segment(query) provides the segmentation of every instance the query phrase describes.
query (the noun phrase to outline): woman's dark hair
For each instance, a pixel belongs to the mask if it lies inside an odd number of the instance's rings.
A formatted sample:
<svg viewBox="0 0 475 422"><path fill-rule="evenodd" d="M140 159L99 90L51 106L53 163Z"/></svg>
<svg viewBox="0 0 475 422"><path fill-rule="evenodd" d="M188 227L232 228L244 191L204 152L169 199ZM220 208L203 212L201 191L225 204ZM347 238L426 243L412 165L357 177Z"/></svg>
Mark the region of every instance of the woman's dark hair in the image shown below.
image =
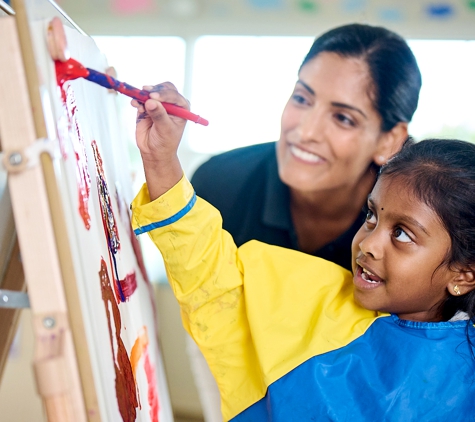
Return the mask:
<svg viewBox="0 0 475 422"><path fill-rule="evenodd" d="M382 131L386 132L392 129L398 122L410 122L418 104L419 93L421 86L421 75L415 57L405 40L395 33L384 28L360 24L351 24L332 29L316 39L302 63L300 69L308 62L323 52L333 52L345 57L352 57L364 60L368 65L372 84L370 95L374 108L380 115L382 119Z"/></svg>
<svg viewBox="0 0 475 422"><path fill-rule="evenodd" d="M475 145L464 141L453 140L429 139L415 143L408 143L401 150L381 168L379 177L390 178L394 180L403 180L407 185L408 191L412 192L417 199L423 202L435 212L451 238L451 248L441 265L447 265L451 268L471 269L475 271ZM475 322L475 290L461 296L454 296L449 294L440 311L443 320L448 320L458 311L463 311L467 313L471 321Z"/></svg>

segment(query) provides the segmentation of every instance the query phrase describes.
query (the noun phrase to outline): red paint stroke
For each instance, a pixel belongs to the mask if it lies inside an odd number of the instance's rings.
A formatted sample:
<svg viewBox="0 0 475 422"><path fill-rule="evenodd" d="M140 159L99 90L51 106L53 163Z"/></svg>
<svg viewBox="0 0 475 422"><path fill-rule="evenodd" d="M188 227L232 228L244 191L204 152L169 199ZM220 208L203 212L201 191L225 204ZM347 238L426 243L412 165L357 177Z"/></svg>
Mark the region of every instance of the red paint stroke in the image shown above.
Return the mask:
<svg viewBox="0 0 475 422"><path fill-rule="evenodd" d="M159 422L159 413L160 407L158 394L156 384L155 368L151 362L148 347L149 343L147 330L146 326L143 326L131 350L131 363L134 379L136 379L136 374L138 363L141 357L143 357L144 367L148 385L148 401L150 408L150 420L153 422Z"/></svg>
<svg viewBox="0 0 475 422"><path fill-rule="evenodd" d="M130 298L130 297L135 291L137 287L137 283L136 274L134 270L133 272L126 275L124 279L120 280L119 281L121 288L122 291L126 301ZM116 291L116 298L119 294L118 290Z"/></svg>
<svg viewBox="0 0 475 422"><path fill-rule="evenodd" d="M105 308L108 324L111 348L114 357L115 383L116 395L120 413L124 422L132 422L136 420L138 403L136 392L136 387L133 370L126 349L120 336L121 328L121 319L119 309L113 293L105 261L101 257L101 267L99 274L101 284L102 298ZM114 321L115 333L112 329L110 309L112 312L112 316ZM113 338L114 334L117 346L117 352L115 355Z"/></svg>
<svg viewBox="0 0 475 422"><path fill-rule="evenodd" d="M61 118L58 124L58 136L60 140L60 147L64 158L66 159L66 154L65 145L67 138L71 139L72 144L76 161L76 177L78 189L78 205L79 213L84 223L86 229L89 230L91 219L88 208L88 204L90 195L90 186L91 182L88 169L87 157L85 149L84 141L78 120L76 115L77 109L73 91L68 83L66 87L58 82L61 93L64 111L63 115L67 115L67 125Z"/></svg>

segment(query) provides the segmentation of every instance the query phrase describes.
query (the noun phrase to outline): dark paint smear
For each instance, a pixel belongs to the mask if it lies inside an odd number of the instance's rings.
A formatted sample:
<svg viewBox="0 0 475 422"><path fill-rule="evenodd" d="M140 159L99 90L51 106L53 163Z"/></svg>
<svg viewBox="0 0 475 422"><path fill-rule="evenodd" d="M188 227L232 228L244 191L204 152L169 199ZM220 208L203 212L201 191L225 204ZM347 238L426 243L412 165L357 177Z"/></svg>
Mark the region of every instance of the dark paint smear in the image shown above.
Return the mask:
<svg viewBox="0 0 475 422"><path fill-rule="evenodd" d="M76 176L78 188L78 194L79 212L86 229L89 230L91 219L88 208L88 204L90 195L90 186L91 182L88 170L88 165L84 142L78 120L76 115L77 109L73 92L69 85L65 89L63 84L58 84L61 92L61 96L68 121L68 132L72 141L76 163ZM62 149L63 157L66 156L63 143Z"/></svg>
<svg viewBox="0 0 475 422"><path fill-rule="evenodd" d="M125 295L122 288L122 282L119 277L116 259L116 255L120 248L120 241L115 217L112 208L111 200L102 164L103 162L97 146L97 142L93 141L91 142L92 147L96 164L97 175L96 180L104 232L106 236L108 246L110 263L114 271L113 272L114 287L118 303L120 302L124 302L128 299Z"/></svg>
<svg viewBox="0 0 475 422"><path fill-rule="evenodd" d="M131 364L124 345L120 336L121 328L121 320L120 313L111 286L105 261L101 258L101 269L99 273L101 285L102 297L104 303L108 324L112 353L114 356L114 345L110 309L111 308L114 321L115 333L117 348L117 354L114 358L114 368L116 376L115 383L116 395L120 413L124 422L132 422L136 420L138 403L136 392L136 387Z"/></svg>
<svg viewBox="0 0 475 422"><path fill-rule="evenodd" d="M137 283L136 274L134 270L132 273L127 274L123 280L120 280L120 283L123 294L125 297L127 301L130 297L135 291L137 287Z"/></svg>

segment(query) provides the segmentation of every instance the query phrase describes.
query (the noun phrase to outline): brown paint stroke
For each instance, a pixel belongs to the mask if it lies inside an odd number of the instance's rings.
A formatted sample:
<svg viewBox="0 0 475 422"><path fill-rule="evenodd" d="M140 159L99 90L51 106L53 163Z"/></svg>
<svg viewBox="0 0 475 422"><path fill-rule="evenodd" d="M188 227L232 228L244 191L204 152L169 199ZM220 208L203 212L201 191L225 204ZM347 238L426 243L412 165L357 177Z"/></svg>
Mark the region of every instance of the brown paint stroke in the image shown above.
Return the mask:
<svg viewBox="0 0 475 422"><path fill-rule="evenodd" d="M138 403L134 376L129 358L126 349L120 336L121 328L121 319L119 309L115 299L107 269L106 262L101 257L101 268L99 273L101 285L102 296L108 321L110 340L113 356L114 352L113 330L112 330L110 309L112 309L112 316L114 321L115 333L117 348L117 354L114 358L114 368L116 376L115 383L116 395L120 413L124 422L132 422L136 420Z"/></svg>

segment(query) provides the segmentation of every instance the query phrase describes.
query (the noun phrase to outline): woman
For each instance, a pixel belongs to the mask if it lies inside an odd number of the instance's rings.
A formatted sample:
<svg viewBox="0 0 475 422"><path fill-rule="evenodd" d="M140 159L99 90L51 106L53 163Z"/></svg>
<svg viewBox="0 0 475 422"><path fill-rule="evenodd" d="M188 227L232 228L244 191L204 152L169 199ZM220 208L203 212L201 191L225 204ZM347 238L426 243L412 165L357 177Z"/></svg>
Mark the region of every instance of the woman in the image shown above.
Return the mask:
<svg viewBox="0 0 475 422"><path fill-rule="evenodd" d="M350 241L364 220L363 206L374 183L377 169L399 150L408 137L408 125L416 109L421 85L421 76L414 56L404 39L385 28L356 24L351 24L332 29L316 39L301 66L295 88L282 114L280 140L276 143L268 143L242 148L213 157L196 171L191 180L197 194L215 206L222 214L224 228L232 234L238 246L252 239L306 252L330 260L350 270Z"/></svg>
<svg viewBox="0 0 475 422"><path fill-rule="evenodd" d="M375 181L377 169L399 150L408 137L408 125L417 107L421 78L415 58L404 39L387 29L365 25L353 24L339 27L325 33L315 40L299 69L298 80L282 115L280 140L276 143L268 143L242 148L213 157L196 171L191 180L197 194L217 208L223 217L223 227L230 232L238 246L252 239L309 253L334 262L351 270L351 240L365 220L366 211L362 209ZM212 422L221 420L218 393L202 355L191 340L188 347L206 421Z"/></svg>

